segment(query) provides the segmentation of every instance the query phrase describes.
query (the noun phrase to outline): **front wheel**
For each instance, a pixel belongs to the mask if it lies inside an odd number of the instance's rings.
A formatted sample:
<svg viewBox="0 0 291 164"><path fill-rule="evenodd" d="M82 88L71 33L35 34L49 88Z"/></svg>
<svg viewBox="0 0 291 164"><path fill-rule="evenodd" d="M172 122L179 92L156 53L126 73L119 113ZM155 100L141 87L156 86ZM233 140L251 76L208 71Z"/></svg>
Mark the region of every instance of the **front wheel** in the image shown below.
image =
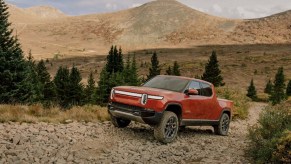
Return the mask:
<svg viewBox="0 0 291 164"><path fill-rule="evenodd" d="M215 134L222 135L222 136L226 136L228 133L230 121L230 118L228 114L224 113L223 114L220 120L218 125L214 126L213 125Z"/></svg>
<svg viewBox="0 0 291 164"><path fill-rule="evenodd" d="M131 120L128 120L120 118L115 117L111 115L111 121L115 127L121 128L125 128L126 127L130 124Z"/></svg>
<svg viewBox="0 0 291 164"><path fill-rule="evenodd" d="M176 138L178 130L179 125L179 121L177 115L174 113L169 111L165 111L159 124L158 125L154 127L154 135L157 140L164 143L169 143L173 141Z"/></svg>

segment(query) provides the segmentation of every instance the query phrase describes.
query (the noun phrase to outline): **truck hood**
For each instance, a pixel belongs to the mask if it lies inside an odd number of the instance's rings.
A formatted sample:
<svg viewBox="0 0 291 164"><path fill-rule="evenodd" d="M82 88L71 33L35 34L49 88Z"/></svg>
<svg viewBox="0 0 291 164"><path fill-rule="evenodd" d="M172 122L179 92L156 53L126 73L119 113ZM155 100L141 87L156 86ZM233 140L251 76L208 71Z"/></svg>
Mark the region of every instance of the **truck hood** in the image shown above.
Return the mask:
<svg viewBox="0 0 291 164"><path fill-rule="evenodd" d="M118 87L113 88L117 91L121 91L133 93L142 94L146 94L152 96L158 96L167 97L178 93L176 92L170 91L161 89L145 87L126 86L122 86Z"/></svg>

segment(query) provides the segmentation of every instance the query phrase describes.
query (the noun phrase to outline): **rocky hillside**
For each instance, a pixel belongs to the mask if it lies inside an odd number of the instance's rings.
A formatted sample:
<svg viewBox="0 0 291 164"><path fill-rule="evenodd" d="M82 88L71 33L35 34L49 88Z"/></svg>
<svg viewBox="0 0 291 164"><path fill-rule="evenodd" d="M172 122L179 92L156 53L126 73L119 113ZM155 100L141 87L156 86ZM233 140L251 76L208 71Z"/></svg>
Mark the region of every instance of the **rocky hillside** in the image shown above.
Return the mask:
<svg viewBox="0 0 291 164"><path fill-rule="evenodd" d="M247 138L247 128L257 123L258 116L266 104L255 103L250 110L249 118L245 120L232 121L230 125L229 136L218 136L214 134L212 127L188 127L184 130L180 131L175 142L165 145L156 141L153 136L153 129L149 126L136 123L132 123L128 128L120 129L114 127L110 122L98 123L79 123L75 122L67 124L59 124L39 123L35 124L19 123L8 123L0 124L0 163L170 163L250 163L251 161L245 156L249 141Z"/></svg>
<svg viewBox="0 0 291 164"><path fill-rule="evenodd" d="M249 20L238 20L222 18L208 15L190 8L179 2L172 0L158 0L150 2L139 7L112 13L104 14L96 14L80 16L73 16L67 17L59 11L50 7L35 7L27 9L21 9L11 6L11 19L25 51L32 49L33 54L38 58L51 58L56 56L67 57L84 55L103 54L107 52L110 45L114 44L121 45L125 51L149 48L174 47L192 47L196 45L221 44L238 44L275 43L291 43L291 12L289 11L264 18Z"/></svg>

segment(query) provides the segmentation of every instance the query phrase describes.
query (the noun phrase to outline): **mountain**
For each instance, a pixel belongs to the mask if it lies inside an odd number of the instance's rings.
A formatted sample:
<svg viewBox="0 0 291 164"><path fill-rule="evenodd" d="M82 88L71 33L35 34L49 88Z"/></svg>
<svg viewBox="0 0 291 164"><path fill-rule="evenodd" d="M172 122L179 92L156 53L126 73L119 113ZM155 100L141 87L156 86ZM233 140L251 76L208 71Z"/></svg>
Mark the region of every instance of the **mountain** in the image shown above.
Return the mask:
<svg viewBox="0 0 291 164"><path fill-rule="evenodd" d="M58 10L51 7L36 7L25 9L21 9L14 6L11 7L11 20L16 30L25 52L31 49L33 54L38 58L66 57L98 54L102 55L106 53L112 44L121 45L125 51L150 48L192 47L198 45L218 44L219 45L228 44L287 43L291 43L291 11L281 13L264 18L248 20L228 19L209 15L193 9L179 2L172 0L156 0L135 8L112 13L102 14L95 14L79 16L66 16Z"/></svg>

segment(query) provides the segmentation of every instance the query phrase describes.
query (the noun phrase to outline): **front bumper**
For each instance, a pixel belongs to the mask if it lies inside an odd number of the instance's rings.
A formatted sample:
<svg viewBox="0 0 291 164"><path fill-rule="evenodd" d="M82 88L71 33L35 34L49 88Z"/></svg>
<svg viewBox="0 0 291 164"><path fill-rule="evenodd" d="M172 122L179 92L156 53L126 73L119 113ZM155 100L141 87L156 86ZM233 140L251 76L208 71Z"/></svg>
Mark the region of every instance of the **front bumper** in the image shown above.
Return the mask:
<svg viewBox="0 0 291 164"><path fill-rule="evenodd" d="M108 104L108 113L115 117L126 119L139 122L141 123L145 123L151 125L155 125L159 123L161 119L162 115L162 113L160 112L156 112L153 110L151 110L140 107L128 105L114 102L112 102Z"/></svg>

